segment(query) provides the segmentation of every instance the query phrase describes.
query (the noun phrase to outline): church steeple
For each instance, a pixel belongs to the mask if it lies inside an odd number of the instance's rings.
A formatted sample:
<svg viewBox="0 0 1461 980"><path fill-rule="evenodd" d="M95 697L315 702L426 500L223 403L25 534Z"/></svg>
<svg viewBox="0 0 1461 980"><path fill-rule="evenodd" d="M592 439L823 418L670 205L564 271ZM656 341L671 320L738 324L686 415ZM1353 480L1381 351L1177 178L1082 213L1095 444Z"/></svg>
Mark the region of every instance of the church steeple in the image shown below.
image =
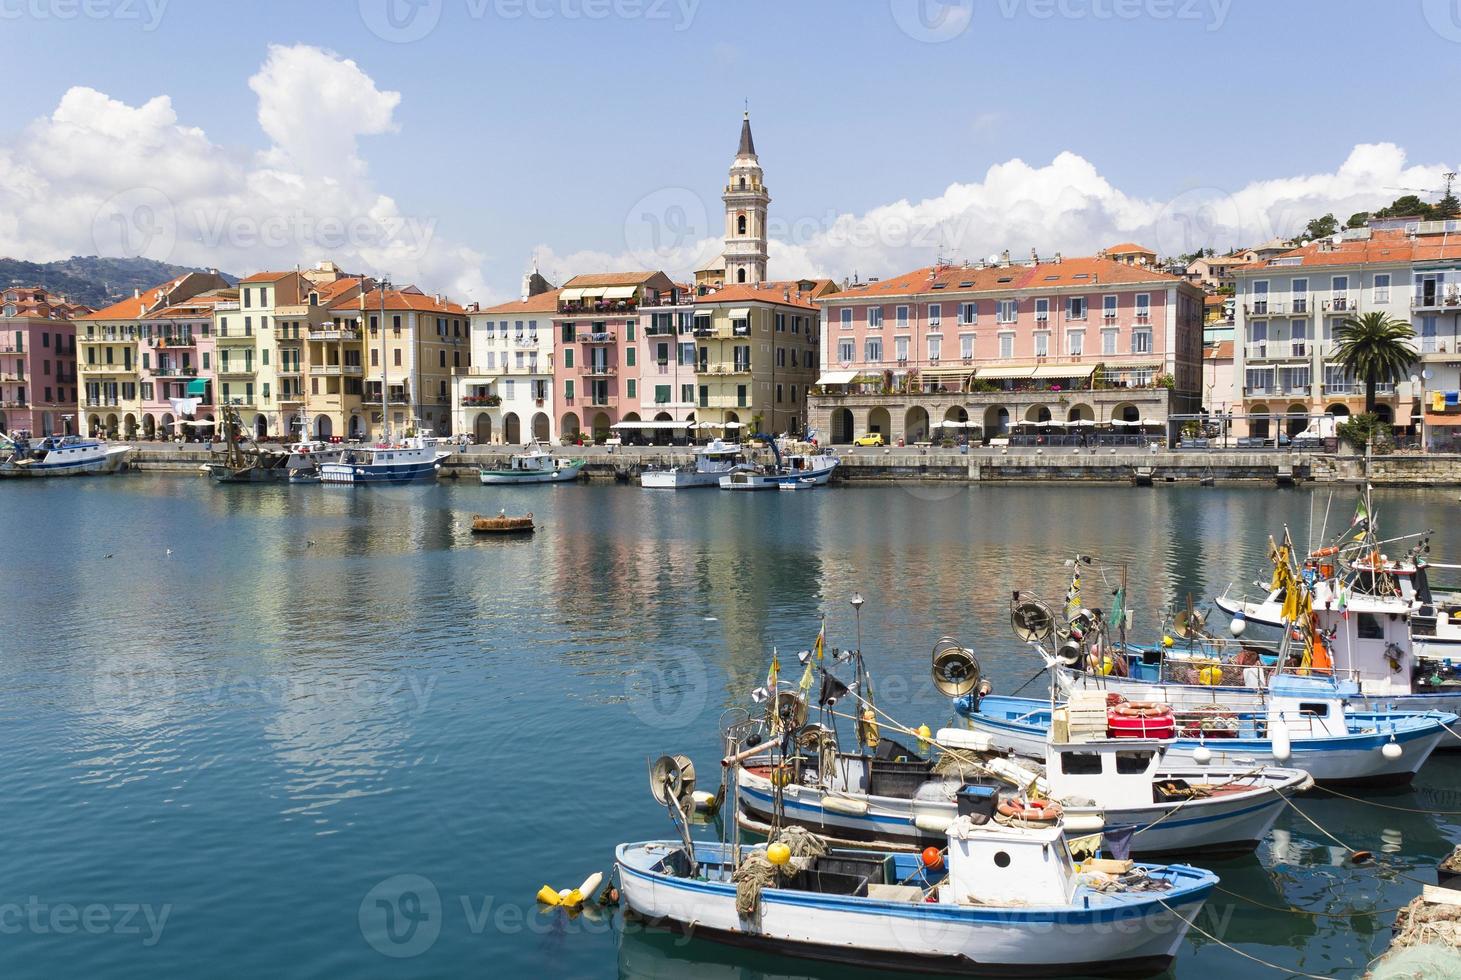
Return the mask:
<svg viewBox="0 0 1461 980"><path fill-rule="evenodd" d="M743 116L738 151L730 169L730 179L723 196L726 210L726 225L724 258L726 283L759 283L767 280L767 211L770 200L754 145L748 111Z"/></svg>
<svg viewBox="0 0 1461 980"><path fill-rule="evenodd" d="M737 154L738 157L756 158L756 154L749 119L748 109L744 114L740 137L740 142Z"/></svg>

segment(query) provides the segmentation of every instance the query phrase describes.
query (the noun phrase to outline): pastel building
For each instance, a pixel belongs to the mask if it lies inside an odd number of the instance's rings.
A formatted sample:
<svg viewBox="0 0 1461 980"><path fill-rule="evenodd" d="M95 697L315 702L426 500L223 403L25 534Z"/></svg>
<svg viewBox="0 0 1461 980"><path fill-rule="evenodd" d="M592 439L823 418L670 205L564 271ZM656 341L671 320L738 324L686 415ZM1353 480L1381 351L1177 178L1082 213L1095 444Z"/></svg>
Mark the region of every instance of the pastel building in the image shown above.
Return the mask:
<svg viewBox="0 0 1461 980"><path fill-rule="evenodd" d="M312 349L308 399L313 408L317 435L321 417L330 420L330 434L370 440L399 437L414 432L452 435L452 373L470 366L470 324L467 310L438 294L428 296L412 285L394 290L377 283L370 289L340 298L328 307L331 322L312 331L311 344L332 345L320 352L322 371L312 365L317 352ZM332 376L341 379L337 393L332 393L328 381ZM334 431L336 417L342 420L341 431Z"/></svg>
<svg viewBox="0 0 1461 980"><path fill-rule="evenodd" d="M1190 283L1144 264L1097 257L1010 262L1007 251L1001 261L976 267L943 265L925 268L890 279L856 284L818 300L823 311L821 373L810 407L810 423L824 440L844 444L865 433L879 433L887 440L925 441L939 421L971 423L987 438L1002 435L1020 423L1146 421L1166 423L1172 414L1196 413L1200 401L1203 293Z"/></svg>
<svg viewBox="0 0 1461 980"><path fill-rule="evenodd" d="M72 424L77 399L76 354L73 318L92 312L86 306L74 305L40 287L11 287L0 293L0 432L27 432L38 435L78 431Z"/></svg>
<svg viewBox="0 0 1461 980"><path fill-rule="evenodd" d="M1411 323L1417 334L1417 376L1429 369L1433 378L1421 380L1430 390L1455 388L1457 312L1461 307L1461 282L1455 271L1461 255L1461 222L1413 222L1409 228L1361 228L1270 256L1236 271L1234 372L1242 418L1235 427L1236 434L1270 438L1302 431L1313 414L1344 416L1365 410L1365 385L1335 361L1336 339L1344 319L1377 311ZM1407 380L1378 387L1377 415L1393 424L1408 428L1425 417L1421 386Z"/></svg>
<svg viewBox="0 0 1461 980"><path fill-rule="evenodd" d="M558 436L553 396L554 374L554 316L558 310L559 290L551 287L530 293L536 276L528 276L523 299L470 312L470 354L467 364L453 374L454 431L468 433L477 444L521 445L535 439L548 444Z"/></svg>
<svg viewBox="0 0 1461 980"><path fill-rule="evenodd" d="M557 295L553 323L554 403L561 435L585 432L598 440L607 439L615 425L629 417L640 418L640 308L659 305L664 298L677 301L680 288L665 273L656 271L578 275L567 281Z"/></svg>
<svg viewBox="0 0 1461 980"><path fill-rule="evenodd" d="M625 413L625 421L641 421L650 425L638 433L658 443L688 438L697 419L697 383L696 298L694 288L678 283L676 288L653 297L641 306L641 340L638 354L639 376L639 401L632 411Z"/></svg>
<svg viewBox="0 0 1461 980"><path fill-rule="evenodd" d="M837 287L828 279L760 283L749 285L730 284L696 297L693 329L696 351L696 418L728 432L803 433L807 424L808 394L818 375L821 352L818 298L834 293Z"/></svg>
<svg viewBox="0 0 1461 980"><path fill-rule="evenodd" d="M207 382L213 369L210 331L216 310L235 304L228 281L212 271L188 273L80 318L76 322L78 401L85 433L125 438L175 437L182 430L178 423L189 418L200 421L211 416L213 393ZM172 396L200 400L174 408Z"/></svg>

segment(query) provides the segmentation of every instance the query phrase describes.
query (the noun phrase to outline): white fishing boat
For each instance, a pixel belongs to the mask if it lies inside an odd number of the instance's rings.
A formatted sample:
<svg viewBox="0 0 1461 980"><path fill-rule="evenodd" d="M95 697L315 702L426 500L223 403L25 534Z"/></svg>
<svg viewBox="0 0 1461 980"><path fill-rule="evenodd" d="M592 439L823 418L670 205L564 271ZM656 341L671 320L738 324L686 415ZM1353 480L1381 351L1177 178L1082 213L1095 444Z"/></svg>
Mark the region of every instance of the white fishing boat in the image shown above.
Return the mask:
<svg viewBox="0 0 1461 980"><path fill-rule="evenodd" d="M123 469L133 447L109 445L102 441L75 436L53 436L35 440L27 436L19 435L3 439L8 452L0 465L0 477L52 477L111 474Z"/></svg>
<svg viewBox="0 0 1461 980"><path fill-rule="evenodd" d="M694 448L694 460L690 465L677 468L653 468L644 470L641 475L641 487L649 489L682 489L717 486L722 477L733 472L753 468L746 462L743 448L738 443L728 443L716 438L708 444Z"/></svg>
<svg viewBox="0 0 1461 980"><path fill-rule="evenodd" d="M324 463L319 467L320 483L336 485L401 484L434 480L442 462L453 454L451 450L441 448L437 440L414 436L397 443L384 443L366 447L352 447L345 449L338 460Z"/></svg>
<svg viewBox="0 0 1461 980"><path fill-rule="evenodd" d="M576 481L586 462L584 459L558 459L536 443L532 443L525 452L511 455L507 469L491 469L484 467L479 470L480 483L488 485L552 483Z"/></svg>
<svg viewBox="0 0 1461 980"><path fill-rule="evenodd" d="M909 853L807 849L796 855L781 841L755 847L689 839L621 844L616 851L616 867L623 904L631 913L704 939L791 956L904 972L1045 976L1146 974L1166 969L1218 878L1196 868L1112 862L1077 867L1059 825L1025 826L995 822L993 794L972 786L942 840L947 852L930 858ZM683 816L684 802L669 804Z"/></svg>
<svg viewBox="0 0 1461 980"><path fill-rule="evenodd" d="M718 482L722 490L744 491L775 490L788 483L811 487L827 485L840 460L833 454L793 454L781 458L778 452L776 466L743 469L721 476Z"/></svg>
<svg viewBox="0 0 1461 980"><path fill-rule="evenodd" d="M1176 736L1163 740L1169 764L1185 767L1211 765L1230 769L1288 765L1308 771L1318 783L1329 785L1407 785L1442 741L1446 726L1456 725L1456 714L1436 712L1361 711L1350 709L1345 700L1356 689L1329 676L1278 674L1270 682L1263 711L1230 710L1181 711L1153 702L1131 702L1169 719ZM1070 710L1039 699L969 695L955 701L960 726L987 736L994 746L1031 758L1042 758L1052 730ZM1105 694L1083 690L1082 695L1095 695L1104 706Z"/></svg>

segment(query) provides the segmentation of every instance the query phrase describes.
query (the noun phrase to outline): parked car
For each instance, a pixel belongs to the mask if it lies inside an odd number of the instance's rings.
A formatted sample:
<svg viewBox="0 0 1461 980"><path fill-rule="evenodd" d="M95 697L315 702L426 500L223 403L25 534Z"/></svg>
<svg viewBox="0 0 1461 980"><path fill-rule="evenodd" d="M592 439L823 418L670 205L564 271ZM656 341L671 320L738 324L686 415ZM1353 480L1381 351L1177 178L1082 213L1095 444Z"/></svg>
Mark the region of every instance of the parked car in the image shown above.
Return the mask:
<svg viewBox="0 0 1461 980"><path fill-rule="evenodd" d="M865 434L854 441L854 445L861 447L880 447L885 445L884 439L881 433L875 432Z"/></svg>

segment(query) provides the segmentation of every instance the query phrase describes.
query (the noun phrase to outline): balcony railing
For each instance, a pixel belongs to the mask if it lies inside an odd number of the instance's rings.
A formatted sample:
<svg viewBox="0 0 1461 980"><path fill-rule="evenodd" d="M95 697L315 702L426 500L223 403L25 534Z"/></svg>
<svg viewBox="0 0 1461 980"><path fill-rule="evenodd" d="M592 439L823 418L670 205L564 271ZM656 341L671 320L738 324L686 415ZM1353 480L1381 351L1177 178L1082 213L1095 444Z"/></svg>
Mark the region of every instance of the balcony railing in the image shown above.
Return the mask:
<svg viewBox="0 0 1461 980"><path fill-rule="evenodd" d="M121 399L111 398L102 398L94 399L88 398L83 401L83 406L96 408L107 407L119 407L121 403Z"/></svg>
<svg viewBox="0 0 1461 980"><path fill-rule="evenodd" d="M171 366L169 367L156 369L152 373L154 377L195 377L197 374L197 369L193 367L181 367Z"/></svg>
<svg viewBox="0 0 1461 980"><path fill-rule="evenodd" d="M594 377L607 377L617 375L617 369L615 366L599 364L590 364L585 367L583 372L585 376Z"/></svg>
<svg viewBox="0 0 1461 980"><path fill-rule="evenodd" d="M537 334L519 334L514 337L514 342L517 346L528 347L536 347L539 342Z"/></svg>
<svg viewBox="0 0 1461 980"><path fill-rule="evenodd" d="M217 373L220 377L231 376L252 376L255 372L253 365L231 365L224 363L217 368Z"/></svg>
<svg viewBox="0 0 1461 980"><path fill-rule="evenodd" d="M313 329L309 330L307 336L309 341L357 341L361 339L361 332L357 329Z"/></svg>
<svg viewBox="0 0 1461 980"><path fill-rule="evenodd" d="M24 347L11 344L0 345L0 354L22 354L26 352Z"/></svg>
<svg viewBox="0 0 1461 980"><path fill-rule="evenodd" d="M603 331L601 332L581 333L576 336L577 343L595 345L610 344L614 343L615 337L613 331Z"/></svg>
<svg viewBox="0 0 1461 980"><path fill-rule="evenodd" d="M635 303L622 301L610 301L591 303L562 303L559 307L559 313L566 315L623 315L636 313L637 307Z"/></svg>
<svg viewBox="0 0 1461 980"><path fill-rule="evenodd" d="M728 327L720 327L715 329L714 334L714 338L721 339L746 338L751 336L751 330L749 325L739 326L732 325Z"/></svg>
<svg viewBox="0 0 1461 980"><path fill-rule="evenodd" d="M1445 293L1437 292L1412 297L1411 304L1411 310L1431 310L1461 307L1461 294L1453 288Z"/></svg>
<svg viewBox="0 0 1461 980"><path fill-rule="evenodd" d="M1324 301L1322 305L1324 310L1335 312L1350 312L1355 309L1355 305L1348 297L1340 296L1336 296Z"/></svg>
<svg viewBox="0 0 1461 980"><path fill-rule="evenodd" d="M133 365L118 364L87 364L80 366L84 371L91 374L129 374L137 372Z"/></svg>
<svg viewBox="0 0 1461 980"><path fill-rule="evenodd" d="M23 383L27 382L25 374L18 374L0 373L0 382Z"/></svg>
<svg viewBox="0 0 1461 980"><path fill-rule="evenodd" d="M735 375L752 373L751 365L746 362L711 364L700 373L712 376L721 375Z"/></svg>
<svg viewBox="0 0 1461 980"><path fill-rule="evenodd" d="M639 304L644 307L654 307L687 306L693 304L693 296L682 294L677 298L671 294L662 294L658 296L646 296Z"/></svg>

